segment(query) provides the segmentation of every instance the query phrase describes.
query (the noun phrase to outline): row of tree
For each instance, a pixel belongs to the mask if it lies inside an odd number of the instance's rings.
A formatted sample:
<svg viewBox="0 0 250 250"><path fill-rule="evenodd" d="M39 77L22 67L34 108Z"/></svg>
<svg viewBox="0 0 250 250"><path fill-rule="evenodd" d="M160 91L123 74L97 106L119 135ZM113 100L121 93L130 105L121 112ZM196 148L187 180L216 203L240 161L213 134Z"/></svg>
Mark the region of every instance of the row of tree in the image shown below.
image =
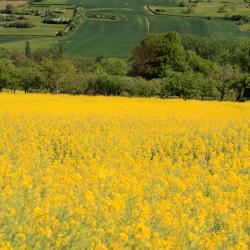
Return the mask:
<svg viewBox="0 0 250 250"><path fill-rule="evenodd" d="M175 97L205 99L233 100L242 101L249 99L250 95L250 76L249 72L250 52L250 46L248 42L238 42L238 49L233 45L237 42L230 42L206 40L190 37L181 37L176 33L159 34L148 35L133 51L129 61L114 59L98 58L92 59L64 56L62 44L53 48L47 49L40 49L33 52L28 41L24 53L13 51L11 53L4 49L0 49L0 92L4 89L17 90L40 92L98 95L148 96L158 96L164 98Z"/></svg>
<svg viewBox="0 0 250 250"><path fill-rule="evenodd" d="M185 89L190 83L195 89L201 79L205 96L212 97L214 92L212 89L216 89L218 98L223 101L226 97L235 97L237 101L250 98L250 87L249 83L250 73L250 41L246 40L234 40L228 41L186 36L182 37L178 34L173 32L164 34L153 34L148 36L134 49L130 60L131 64L131 69L130 74L133 76L141 76L146 79L165 78L169 79L176 86L182 82L181 84ZM194 74L197 78L193 78ZM179 95L179 90L176 94Z"/></svg>

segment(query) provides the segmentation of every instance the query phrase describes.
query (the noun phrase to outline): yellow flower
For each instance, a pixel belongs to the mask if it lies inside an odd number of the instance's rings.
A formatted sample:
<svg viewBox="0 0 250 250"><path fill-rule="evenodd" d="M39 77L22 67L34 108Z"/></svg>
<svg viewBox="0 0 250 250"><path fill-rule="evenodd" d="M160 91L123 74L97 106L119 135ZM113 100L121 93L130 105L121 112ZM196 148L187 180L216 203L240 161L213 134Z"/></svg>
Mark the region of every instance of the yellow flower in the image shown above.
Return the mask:
<svg viewBox="0 0 250 250"><path fill-rule="evenodd" d="M151 231L149 227L145 225L140 223L141 224L136 225L135 231L136 235L136 238L143 239L149 239L151 235Z"/></svg>
<svg viewBox="0 0 250 250"><path fill-rule="evenodd" d="M0 93L0 249L58 249L71 247L73 249L180 249L248 249L249 205L249 179L250 103L168 100L140 98L101 97L33 94L18 94Z"/></svg>
<svg viewBox="0 0 250 250"><path fill-rule="evenodd" d="M0 241L0 250L12 250L13 249L10 243L11 242L6 241L2 241L1 243Z"/></svg>
<svg viewBox="0 0 250 250"><path fill-rule="evenodd" d="M119 237L120 235L120 239L122 242L126 242L128 239L128 235L125 233L120 233Z"/></svg>

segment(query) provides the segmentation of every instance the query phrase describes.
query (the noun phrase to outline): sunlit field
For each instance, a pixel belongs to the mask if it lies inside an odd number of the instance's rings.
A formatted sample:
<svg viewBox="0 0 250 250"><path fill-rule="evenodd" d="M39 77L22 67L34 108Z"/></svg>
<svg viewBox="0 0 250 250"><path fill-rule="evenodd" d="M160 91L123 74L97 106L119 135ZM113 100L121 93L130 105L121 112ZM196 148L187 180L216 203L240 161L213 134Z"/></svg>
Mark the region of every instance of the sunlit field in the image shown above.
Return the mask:
<svg viewBox="0 0 250 250"><path fill-rule="evenodd" d="M229 103L150 99L135 99L112 97L78 97L58 95L18 94L5 94L0 95L0 249L158 249L216 249L245 250L249 249L250 220L250 103Z"/></svg>

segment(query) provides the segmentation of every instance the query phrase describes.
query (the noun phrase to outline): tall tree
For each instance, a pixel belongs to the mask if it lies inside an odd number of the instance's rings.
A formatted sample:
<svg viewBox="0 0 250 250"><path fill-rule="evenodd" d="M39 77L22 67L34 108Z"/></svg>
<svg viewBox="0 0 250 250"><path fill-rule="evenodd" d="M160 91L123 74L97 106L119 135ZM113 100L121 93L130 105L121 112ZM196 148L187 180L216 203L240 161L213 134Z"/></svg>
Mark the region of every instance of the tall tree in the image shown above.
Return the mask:
<svg viewBox="0 0 250 250"><path fill-rule="evenodd" d="M177 71L185 71L187 67L186 58L186 53L181 43L181 39L179 35L174 32L163 34L152 34L147 36L134 50L130 59L132 64L132 69L130 73L133 76L141 76L147 79L150 79L160 77L164 77L166 71L172 70Z"/></svg>
<svg viewBox="0 0 250 250"><path fill-rule="evenodd" d="M8 4L7 4L5 8L5 13L9 14L13 14L12 13L14 9L14 7L12 5Z"/></svg>
<svg viewBox="0 0 250 250"><path fill-rule="evenodd" d="M31 57L31 49L30 42L28 41L26 41L25 52L26 57L29 58Z"/></svg>
<svg viewBox="0 0 250 250"><path fill-rule="evenodd" d="M236 79L238 78L239 74L240 73L238 69L231 66L231 65L228 64L222 67L218 67L212 74L212 80L213 78L216 82L216 88L219 93L220 97L220 101L222 101L224 100L226 95L230 92L231 88L231 86Z"/></svg>
<svg viewBox="0 0 250 250"><path fill-rule="evenodd" d="M19 78L17 75L17 69L11 60L5 58L0 60L0 90L1 92L3 88L7 88L15 90L17 87L17 85Z"/></svg>
<svg viewBox="0 0 250 250"><path fill-rule="evenodd" d="M41 64L43 73L45 78L46 87L50 90L50 92L60 93L61 92L65 92L65 89L70 88L77 82L75 82L76 74L77 72L75 67L71 61L67 59L63 58L45 58Z"/></svg>
<svg viewBox="0 0 250 250"><path fill-rule="evenodd" d="M43 79L43 75L41 71L41 67L37 64L29 61L28 63L20 67L19 68L19 75L20 83L19 82L20 87L25 91L26 94L30 89L38 89L42 88Z"/></svg>
<svg viewBox="0 0 250 250"><path fill-rule="evenodd" d="M240 101L244 99L244 98L249 99L250 99L250 75L246 73L245 74L241 74L238 78L238 79L235 80L231 86L231 88L235 91L236 95L236 101Z"/></svg>

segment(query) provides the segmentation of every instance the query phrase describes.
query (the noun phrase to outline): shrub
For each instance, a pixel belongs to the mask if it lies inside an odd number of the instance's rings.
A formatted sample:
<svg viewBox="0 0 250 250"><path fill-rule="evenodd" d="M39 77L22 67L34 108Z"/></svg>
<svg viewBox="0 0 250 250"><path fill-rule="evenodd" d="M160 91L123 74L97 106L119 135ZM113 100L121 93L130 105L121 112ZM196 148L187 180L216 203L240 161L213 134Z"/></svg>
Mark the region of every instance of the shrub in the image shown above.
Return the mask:
<svg viewBox="0 0 250 250"><path fill-rule="evenodd" d="M184 1L180 1L179 3L179 7L186 7L186 2Z"/></svg>
<svg viewBox="0 0 250 250"><path fill-rule="evenodd" d="M32 24L25 22L26 23L15 22L14 23L10 23L6 24L3 25L4 28L32 28L33 26Z"/></svg>

